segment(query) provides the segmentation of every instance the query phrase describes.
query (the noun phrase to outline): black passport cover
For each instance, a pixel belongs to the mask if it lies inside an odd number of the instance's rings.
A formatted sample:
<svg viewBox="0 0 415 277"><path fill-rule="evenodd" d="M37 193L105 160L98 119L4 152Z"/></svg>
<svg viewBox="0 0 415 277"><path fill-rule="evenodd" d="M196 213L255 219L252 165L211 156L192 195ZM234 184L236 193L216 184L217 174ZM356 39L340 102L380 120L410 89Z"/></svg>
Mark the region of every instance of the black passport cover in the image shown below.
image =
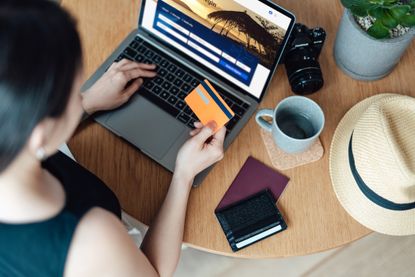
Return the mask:
<svg viewBox="0 0 415 277"><path fill-rule="evenodd" d="M232 249L235 252L251 244L266 238L287 228L286 224L276 205L273 197L267 189L256 194L218 210L215 213L218 220Z"/></svg>

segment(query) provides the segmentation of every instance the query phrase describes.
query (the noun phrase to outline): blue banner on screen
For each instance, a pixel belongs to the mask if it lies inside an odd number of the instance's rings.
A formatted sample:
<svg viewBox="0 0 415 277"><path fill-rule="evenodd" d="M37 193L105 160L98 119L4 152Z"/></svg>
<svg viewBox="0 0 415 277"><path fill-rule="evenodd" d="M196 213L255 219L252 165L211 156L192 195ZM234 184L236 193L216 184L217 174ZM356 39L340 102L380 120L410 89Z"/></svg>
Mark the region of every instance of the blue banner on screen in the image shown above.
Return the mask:
<svg viewBox="0 0 415 277"><path fill-rule="evenodd" d="M259 61L258 58L246 51L244 47L215 32L188 16L182 13L173 7L162 1L158 1L155 19L152 27L167 36L196 54L200 55L214 63L220 68L243 83L247 85L251 82L253 74ZM224 29L225 33L228 30Z"/></svg>

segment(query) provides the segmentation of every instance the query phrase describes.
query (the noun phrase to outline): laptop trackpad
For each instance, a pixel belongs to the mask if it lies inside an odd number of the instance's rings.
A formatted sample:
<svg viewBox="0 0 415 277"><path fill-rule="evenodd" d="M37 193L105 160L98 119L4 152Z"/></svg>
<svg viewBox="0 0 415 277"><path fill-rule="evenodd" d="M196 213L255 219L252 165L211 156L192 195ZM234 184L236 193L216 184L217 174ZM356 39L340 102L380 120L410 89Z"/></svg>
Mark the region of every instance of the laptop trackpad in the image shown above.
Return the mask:
<svg viewBox="0 0 415 277"><path fill-rule="evenodd" d="M180 135L186 128L174 118L167 114L147 100L141 97L133 97L127 107L115 111L108 119L105 123L108 125L121 136L154 158L161 159L166 153Z"/></svg>

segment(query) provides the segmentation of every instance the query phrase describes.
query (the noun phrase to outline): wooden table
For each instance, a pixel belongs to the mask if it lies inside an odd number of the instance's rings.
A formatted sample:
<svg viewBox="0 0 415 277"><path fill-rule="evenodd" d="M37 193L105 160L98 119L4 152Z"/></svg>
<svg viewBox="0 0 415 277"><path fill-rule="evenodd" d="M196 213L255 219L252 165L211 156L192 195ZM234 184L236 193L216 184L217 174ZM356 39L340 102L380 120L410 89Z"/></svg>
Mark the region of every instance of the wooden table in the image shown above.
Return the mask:
<svg viewBox="0 0 415 277"><path fill-rule="evenodd" d="M309 26L321 26L327 30L327 39L320 58L326 85L321 90L309 97L322 106L326 117L326 125L321 137L326 153L320 161L282 172L290 177L290 183L279 202L279 206L285 216L289 227L285 231L233 254L214 215L214 209L243 164L247 157L251 155L269 165L271 164L253 117L227 151L225 157L214 169L199 188L193 190L188 205L184 241L193 247L219 254L250 258L284 257L309 254L341 246L367 235L371 232L351 218L340 205L333 191L329 175L328 153L333 133L338 123L347 110L362 99L378 93L388 92L415 95L414 65L415 61L415 45L413 43L394 72L382 80L374 82L362 82L356 81L343 74L335 64L332 54L333 45L339 20L342 13L341 1L325 0L298 1L280 0L279 4L292 11L297 15L297 20ZM80 126L69 144L78 161L105 181L113 190L119 198L124 209L144 223L150 224L158 210L166 194L171 174L131 146L94 122L87 122ZM139 5L138 1L124 0L63 0L63 5L77 17L84 48L84 68L86 76L90 76L94 71L132 29L136 27ZM269 90L260 107L273 107L283 98L292 95L283 66L281 66L273 79Z"/></svg>

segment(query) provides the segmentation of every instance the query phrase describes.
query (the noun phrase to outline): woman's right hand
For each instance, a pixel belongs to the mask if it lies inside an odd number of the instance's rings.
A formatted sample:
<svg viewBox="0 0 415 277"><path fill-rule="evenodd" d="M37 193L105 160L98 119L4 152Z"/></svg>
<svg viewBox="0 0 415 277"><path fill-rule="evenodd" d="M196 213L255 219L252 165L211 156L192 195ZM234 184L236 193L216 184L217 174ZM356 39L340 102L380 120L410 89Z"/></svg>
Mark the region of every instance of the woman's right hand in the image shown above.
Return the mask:
<svg viewBox="0 0 415 277"><path fill-rule="evenodd" d="M134 62L127 59L122 59L121 61L113 63L109 68L102 76L89 90L82 94L83 98L82 104L85 111L89 114L99 111L111 110L119 107L128 101L133 94L140 88L143 83L143 78L152 78L156 76L155 65L146 64Z"/></svg>
<svg viewBox="0 0 415 277"><path fill-rule="evenodd" d="M183 145L179 151L176 161L175 174L191 181L196 175L205 169L223 158L224 154L223 145L226 132L226 128L224 127L214 134L213 130L216 130L216 122L211 122L205 126L199 122L195 122L196 129L191 132L191 138Z"/></svg>

